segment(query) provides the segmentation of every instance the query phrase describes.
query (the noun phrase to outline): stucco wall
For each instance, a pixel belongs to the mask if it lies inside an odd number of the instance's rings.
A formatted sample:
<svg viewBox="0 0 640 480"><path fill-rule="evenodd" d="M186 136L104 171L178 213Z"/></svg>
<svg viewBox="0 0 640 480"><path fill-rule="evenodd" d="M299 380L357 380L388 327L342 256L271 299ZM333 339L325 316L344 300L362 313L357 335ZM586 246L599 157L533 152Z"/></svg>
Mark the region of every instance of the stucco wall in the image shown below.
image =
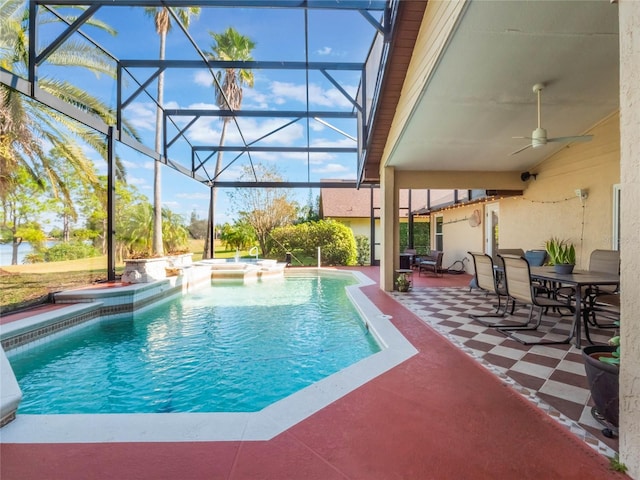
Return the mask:
<svg viewBox="0 0 640 480"><path fill-rule="evenodd" d="M366 218L354 218L332 217L332 219L344 224L350 228L353 232L354 236L359 235L365 236L369 239L370 245L373 243L370 237L370 219ZM379 218L375 224L375 240L378 244L375 248L375 259L380 260L382 253L380 244L382 241L382 232Z"/></svg>
<svg viewBox="0 0 640 480"><path fill-rule="evenodd" d="M465 262L466 272L473 273L473 266L467 251L483 251L483 234L484 224L483 220L479 225L472 227L469 222L469 219L475 210L480 210L481 215L481 219L485 218L482 214L482 206L476 204L471 206L459 207L448 210L442 211L443 221L443 249L444 253L443 262L443 267L448 267L457 260L461 260L466 257L469 261ZM434 232L432 232L432 245L434 245Z"/></svg>
<svg viewBox="0 0 640 480"><path fill-rule="evenodd" d="M640 54L640 36L638 28L640 24L640 2L629 0L621 0L619 5L620 29L620 63L621 67L620 102L621 117L620 122L621 139L622 205L621 260L622 264L621 279L622 297L621 340L622 358L620 385L620 458L629 468L629 476L640 480L640 320L638 316L640 309L640 283L638 279L640 268Z"/></svg>
<svg viewBox="0 0 640 480"><path fill-rule="evenodd" d="M522 197L503 199L500 203L500 244L502 248L518 246L524 250L542 248L546 239L554 235L572 241L576 247L578 265L584 268L588 267L589 255L595 249L612 249L613 186L620 183L620 159L619 116L615 113L588 132L594 135L592 142L572 144L546 160L530 171L538 176L528 181ZM588 198L582 202L575 192L576 188L588 191Z"/></svg>

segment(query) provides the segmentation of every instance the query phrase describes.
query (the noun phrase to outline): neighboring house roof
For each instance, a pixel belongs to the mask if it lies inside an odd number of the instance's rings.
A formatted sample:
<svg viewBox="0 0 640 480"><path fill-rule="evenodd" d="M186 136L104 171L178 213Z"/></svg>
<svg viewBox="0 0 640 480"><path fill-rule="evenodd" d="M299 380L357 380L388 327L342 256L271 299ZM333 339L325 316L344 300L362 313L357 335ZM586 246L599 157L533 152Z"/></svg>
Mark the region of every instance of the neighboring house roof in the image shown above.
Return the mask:
<svg viewBox="0 0 640 480"><path fill-rule="evenodd" d="M338 218L371 218L371 187L364 185L361 189L343 188L321 188L320 193L320 216L323 218L329 217ZM411 191L411 207L414 211L426 205L427 201L427 190L400 190L400 217L408 217L409 195ZM374 216L380 217L380 191L377 187L373 189L373 198ZM331 182L336 182L336 180L331 180Z"/></svg>

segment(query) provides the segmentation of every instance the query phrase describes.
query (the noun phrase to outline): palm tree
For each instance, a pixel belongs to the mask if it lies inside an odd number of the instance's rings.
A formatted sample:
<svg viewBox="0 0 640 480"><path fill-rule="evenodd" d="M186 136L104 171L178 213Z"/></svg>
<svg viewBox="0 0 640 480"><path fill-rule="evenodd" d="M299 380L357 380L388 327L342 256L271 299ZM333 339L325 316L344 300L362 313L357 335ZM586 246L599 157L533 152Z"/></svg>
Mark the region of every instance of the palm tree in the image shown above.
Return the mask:
<svg viewBox="0 0 640 480"><path fill-rule="evenodd" d="M216 100L219 107L224 110L238 110L241 106L243 95L242 86L254 87L254 76L251 70L228 68L223 71L218 71L216 75L217 81L213 86L220 86L216 90ZM252 61L251 51L257 46L250 38L239 34L234 28L230 27L222 33L209 32L214 41L208 54L212 60L233 61ZM216 240L210 237L215 218L215 209L217 194L215 183L220 172L222 163L222 151L218 151L212 191L212 198L210 208L204 254L203 258L209 258L209 250L214 257L214 248L210 248ZM223 122L219 145L224 146L227 126L232 117L226 117L222 118Z"/></svg>
<svg viewBox="0 0 640 480"><path fill-rule="evenodd" d="M93 164L86 156L78 140L90 146L106 159L107 147L103 135L41 104L2 84L0 88L0 191L3 195L11 190L17 181L16 172L22 167L41 184L50 183L55 196L61 196L66 205L73 206L71 196L63 176L52 159L43 149L43 145L50 144L56 152L56 156L72 169L84 184L96 185L98 181ZM22 0L7 0L0 5L0 67L24 77L28 69L28 17ZM98 75L103 74L115 76L114 64L99 50L88 44L68 39L47 59L50 64L71 67L83 67ZM88 113L98 116L107 124L115 124L116 113L101 101L67 81L40 75L38 82L38 87ZM99 20L90 20L86 23L115 35L113 30ZM124 125L125 132L137 139L138 135L126 121ZM58 20L52 16L41 15L39 21L46 23ZM124 178L124 167L118 162L118 177Z"/></svg>
<svg viewBox="0 0 640 480"><path fill-rule="evenodd" d="M153 248L153 252L158 255L163 255L162 226L161 185L161 164L158 162L154 162L154 197ZM168 7L145 7L145 12L154 18L156 31L160 37L159 59L163 61L165 57L166 37L171 28L171 16ZM158 76L157 93L156 125L155 148L156 152L161 152L162 122L162 111L164 91L164 71ZM189 27L191 16L198 16L200 12L200 7L185 7L172 9L173 13L177 16L182 24L187 28Z"/></svg>

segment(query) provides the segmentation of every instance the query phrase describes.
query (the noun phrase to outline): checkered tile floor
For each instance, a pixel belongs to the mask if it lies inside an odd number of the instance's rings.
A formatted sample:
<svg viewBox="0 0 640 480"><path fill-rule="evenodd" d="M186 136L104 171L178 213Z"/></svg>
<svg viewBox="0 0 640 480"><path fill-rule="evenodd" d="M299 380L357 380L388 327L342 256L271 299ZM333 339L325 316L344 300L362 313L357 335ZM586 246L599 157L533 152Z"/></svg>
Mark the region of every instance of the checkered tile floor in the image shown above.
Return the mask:
<svg viewBox="0 0 640 480"><path fill-rule="evenodd" d="M470 291L466 288L416 288L407 293L392 292L392 296L399 302L514 388L601 453L612 457L618 449L618 440L605 438L601 432L602 426L591 416L591 400L580 350L572 345L524 345L470 318L469 314L494 313L495 296L489 296L477 290ZM544 316L539 332L520 332L524 335L556 339L567 338L572 318L554 315ZM614 334L612 329L590 330L592 340L596 343L604 343ZM510 319L515 322L523 322L528 314L528 306L507 317L485 320L504 322Z"/></svg>

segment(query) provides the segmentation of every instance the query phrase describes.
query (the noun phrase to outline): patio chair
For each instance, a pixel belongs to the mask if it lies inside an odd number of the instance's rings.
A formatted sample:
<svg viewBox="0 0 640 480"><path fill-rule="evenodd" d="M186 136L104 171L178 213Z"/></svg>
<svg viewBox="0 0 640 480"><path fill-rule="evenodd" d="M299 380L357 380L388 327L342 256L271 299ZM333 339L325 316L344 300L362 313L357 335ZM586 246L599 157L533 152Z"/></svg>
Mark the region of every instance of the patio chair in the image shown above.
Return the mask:
<svg viewBox="0 0 640 480"><path fill-rule="evenodd" d="M525 254L524 250L520 249L498 249L493 258L494 263L496 267L496 273L498 276L498 281L503 282L502 277L504 273L504 264L501 255L513 255L523 257Z"/></svg>
<svg viewBox="0 0 640 480"><path fill-rule="evenodd" d="M524 250L520 249L498 249L496 254L494 254L494 262L500 271L504 271L504 265L502 260L501 255L513 255L523 257L525 254Z"/></svg>
<svg viewBox="0 0 640 480"><path fill-rule="evenodd" d="M582 294L584 301L584 307L591 315L588 321L594 326L600 328L611 328L617 326L611 323L603 324L599 324L595 315L596 309L592 308L595 303L599 301L597 297L604 296L609 296L618 292L618 286L613 285L583 287ZM596 249L591 252L588 270L592 272L602 272L616 274L620 274L620 256L619 251L613 250ZM574 293L573 288L569 287L560 287L555 292L558 297L573 297Z"/></svg>
<svg viewBox="0 0 640 480"><path fill-rule="evenodd" d="M526 258L513 255L500 255L505 268L504 273L505 285L508 295L514 300L530 306L527 321L522 325L504 327L498 328L498 331L515 340L525 345L557 344L568 343L568 339L558 341L550 340L528 341L516 336L517 332L537 330L541 323L543 310L550 308L566 308L575 314L575 309L571 304L571 299L567 298L567 302L557 299L542 295L537 291L536 286L532 283L529 264ZM538 309L537 318L534 323L533 315L536 308Z"/></svg>
<svg viewBox="0 0 640 480"><path fill-rule="evenodd" d="M590 325L600 328L619 328L620 314L620 293L603 294L588 298L588 302L582 307L582 313L585 335L590 344L594 344L590 336ZM598 315L610 321L611 322L603 325L597 323L595 320Z"/></svg>
<svg viewBox="0 0 640 480"><path fill-rule="evenodd" d="M433 271L435 276L442 276L442 270L443 252L436 250L432 250L428 256L423 257L418 265L418 275L420 276L424 270L425 274L426 272Z"/></svg>
<svg viewBox="0 0 640 480"><path fill-rule="evenodd" d="M492 259L488 254L480 253L468 252L473 261L475 274L475 283L476 287L489 294L496 294L498 302L495 313L485 314L470 314L469 317L488 327L493 327L514 326L507 324L486 322L481 318L499 318L505 316L510 303L510 299L503 283L499 281L495 273L495 267ZM515 303L511 301L511 313L513 313L515 307ZM504 296L504 308L501 302Z"/></svg>

